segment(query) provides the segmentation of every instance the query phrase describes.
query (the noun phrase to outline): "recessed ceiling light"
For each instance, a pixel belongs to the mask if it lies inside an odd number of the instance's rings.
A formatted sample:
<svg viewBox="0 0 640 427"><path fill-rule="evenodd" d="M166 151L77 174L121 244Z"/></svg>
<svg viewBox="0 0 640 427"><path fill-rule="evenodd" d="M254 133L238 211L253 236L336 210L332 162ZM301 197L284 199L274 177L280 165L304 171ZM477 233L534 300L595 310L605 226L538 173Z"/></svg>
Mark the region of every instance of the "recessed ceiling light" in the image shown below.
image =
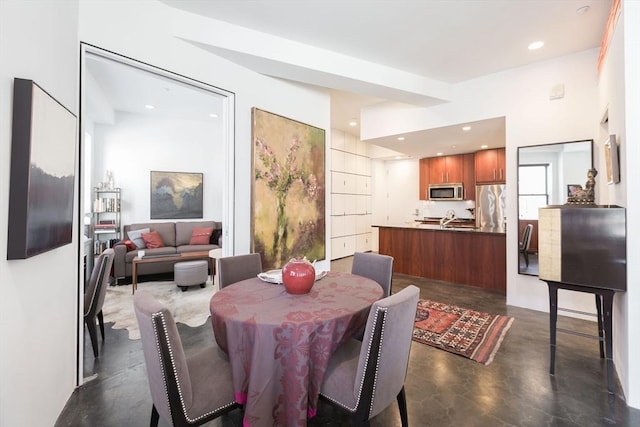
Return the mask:
<svg viewBox="0 0 640 427"><path fill-rule="evenodd" d="M151 110L155 109L155 106L150 104L146 104L145 107L146 109L150 109Z"/></svg>
<svg viewBox="0 0 640 427"><path fill-rule="evenodd" d="M536 50L544 46L544 42L542 41L537 41L528 45L528 49L531 50Z"/></svg>
<svg viewBox="0 0 640 427"><path fill-rule="evenodd" d="M405 139L406 138L401 136L396 139L399 141L404 141Z"/></svg>
<svg viewBox="0 0 640 427"><path fill-rule="evenodd" d="M444 154L441 152L436 153L437 156L441 156Z"/></svg>
<svg viewBox="0 0 640 427"><path fill-rule="evenodd" d="M213 118L217 118L219 116L215 113L211 113L210 115L209 113L209 117Z"/></svg>
<svg viewBox="0 0 640 427"><path fill-rule="evenodd" d="M481 145L480 149L481 148L484 149L488 148L488 145Z"/></svg>
<svg viewBox="0 0 640 427"><path fill-rule="evenodd" d="M357 126L358 122L354 119L353 119L349 122L349 126L353 126L351 127Z"/></svg>
<svg viewBox="0 0 640 427"><path fill-rule="evenodd" d="M402 159L402 156L396 156L395 159Z"/></svg>
<svg viewBox="0 0 640 427"><path fill-rule="evenodd" d="M465 126L461 129L466 132L467 131L471 130L471 126Z"/></svg>
<svg viewBox="0 0 640 427"><path fill-rule="evenodd" d="M590 6L586 5L577 9L576 12L579 15L583 15L587 13L590 9Z"/></svg>

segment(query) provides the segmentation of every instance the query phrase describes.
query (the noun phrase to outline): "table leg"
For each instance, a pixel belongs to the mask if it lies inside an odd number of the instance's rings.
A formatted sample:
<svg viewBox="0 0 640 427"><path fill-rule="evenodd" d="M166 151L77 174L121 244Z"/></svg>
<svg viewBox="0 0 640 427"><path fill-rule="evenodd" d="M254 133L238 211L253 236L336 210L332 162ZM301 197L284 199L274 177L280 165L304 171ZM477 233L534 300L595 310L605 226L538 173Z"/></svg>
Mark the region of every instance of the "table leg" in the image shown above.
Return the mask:
<svg viewBox="0 0 640 427"><path fill-rule="evenodd" d="M135 292L137 288L137 264L134 260L132 263L132 294L135 294Z"/></svg>
<svg viewBox="0 0 640 427"><path fill-rule="evenodd" d="M210 266L211 276L212 284L214 283L215 273L215 258L208 257L209 262Z"/></svg>
<svg viewBox="0 0 640 427"><path fill-rule="evenodd" d="M604 330L606 350L607 377L608 387L608 392L613 395L613 375L612 344L613 339L612 332L612 308L614 291L607 291L602 294L603 302L603 314Z"/></svg>
<svg viewBox="0 0 640 427"><path fill-rule="evenodd" d="M595 294L597 314L598 332L599 344L600 358L605 358L604 345L604 332L603 325L602 302L602 294Z"/></svg>
<svg viewBox="0 0 640 427"><path fill-rule="evenodd" d="M556 341L557 312L557 303L558 287L548 282L549 292L550 314L550 322L549 326L550 330L550 368L549 373L554 376L555 370L555 363Z"/></svg>

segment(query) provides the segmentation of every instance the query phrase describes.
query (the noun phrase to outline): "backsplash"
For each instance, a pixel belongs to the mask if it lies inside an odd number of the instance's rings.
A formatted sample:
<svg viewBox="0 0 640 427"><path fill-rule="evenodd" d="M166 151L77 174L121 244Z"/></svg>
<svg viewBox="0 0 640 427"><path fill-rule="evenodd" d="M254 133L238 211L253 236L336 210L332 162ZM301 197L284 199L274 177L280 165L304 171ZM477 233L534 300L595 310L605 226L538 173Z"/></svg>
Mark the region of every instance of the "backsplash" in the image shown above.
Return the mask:
<svg viewBox="0 0 640 427"><path fill-rule="evenodd" d="M418 217L444 217L450 209L455 212L455 216L459 218L475 218L466 208L475 208L475 202L468 200L466 201L419 201L419 205L421 205L422 214Z"/></svg>

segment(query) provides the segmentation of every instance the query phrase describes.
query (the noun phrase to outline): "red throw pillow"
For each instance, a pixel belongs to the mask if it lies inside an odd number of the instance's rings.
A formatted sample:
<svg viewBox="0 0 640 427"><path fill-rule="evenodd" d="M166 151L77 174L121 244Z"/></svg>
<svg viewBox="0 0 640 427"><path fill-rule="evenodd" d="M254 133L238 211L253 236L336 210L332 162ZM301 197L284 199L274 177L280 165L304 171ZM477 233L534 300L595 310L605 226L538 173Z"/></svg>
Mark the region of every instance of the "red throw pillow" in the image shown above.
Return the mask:
<svg viewBox="0 0 640 427"><path fill-rule="evenodd" d="M137 247L134 242L133 242L130 240L123 240L119 242L118 245L125 245L127 249L127 252L137 249Z"/></svg>
<svg viewBox="0 0 640 427"><path fill-rule="evenodd" d="M145 243L146 248L160 248L165 246L165 245L161 237L157 231L152 231L148 233L142 233L141 237Z"/></svg>
<svg viewBox="0 0 640 427"><path fill-rule="evenodd" d="M192 234L189 245L209 245L210 237L213 231L213 227L209 227L207 228L194 228Z"/></svg>

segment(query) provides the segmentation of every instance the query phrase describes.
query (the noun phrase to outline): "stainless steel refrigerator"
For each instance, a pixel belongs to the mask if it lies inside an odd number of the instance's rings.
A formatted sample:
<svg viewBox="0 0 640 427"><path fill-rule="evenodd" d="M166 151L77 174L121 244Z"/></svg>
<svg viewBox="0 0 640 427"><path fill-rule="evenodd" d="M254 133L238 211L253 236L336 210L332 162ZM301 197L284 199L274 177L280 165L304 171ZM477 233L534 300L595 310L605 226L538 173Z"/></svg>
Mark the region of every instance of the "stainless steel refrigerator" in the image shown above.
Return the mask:
<svg viewBox="0 0 640 427"><path fill-rule="evenodd" d="M476 186L476 204L475 209L476 227L483 228L504 229L506 221L506 185L502 184L493 184L491 185L480 185Z"/></svg>

